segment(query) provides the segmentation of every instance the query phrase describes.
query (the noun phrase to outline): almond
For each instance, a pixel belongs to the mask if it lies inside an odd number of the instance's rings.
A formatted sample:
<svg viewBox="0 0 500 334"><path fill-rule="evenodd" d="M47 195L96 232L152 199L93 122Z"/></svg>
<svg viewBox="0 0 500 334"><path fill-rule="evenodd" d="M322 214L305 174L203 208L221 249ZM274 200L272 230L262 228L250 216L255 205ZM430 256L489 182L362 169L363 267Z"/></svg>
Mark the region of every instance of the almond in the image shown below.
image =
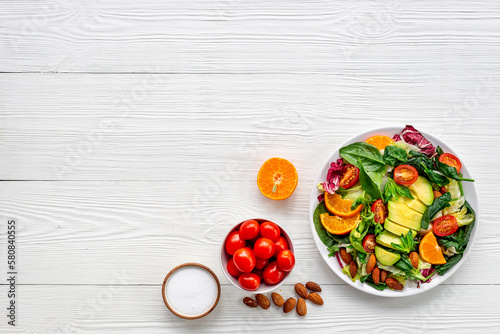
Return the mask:
<svg viewBox="0 0 500 334"><path fill-rule="evenodd" d="M256 294L256 298L258 305L264 309L268 309L270 306L270 302L268 298L265 295L261 294Z"/></svg>
<svg viewBox="0 0 500 334"><path fill-rule="evenodd" d="M299 316L305 316L307 313L307 307L304 299L303 298L299 298L297 302L297 304L296 311Z"/></svg>
<svg viewBox="0 0 500 334"><path fill-rule="evenodd" d="M283 306L285 302L284 299L279 293L274 292L271 294L272 298L272 299L275 305L279 307Z"/></svg>
<svg viewBox="0 0 500 334"><path fill-rule="evenodd" d="M284 313L288 313L292 311L294 308L296 304L296 300L294 298L290 298L288 299L287 299L283 307L283 309Z"/></svg>
<svg viewBox="0 0 500 334"><path fill-rule="evenodd" d="M409 254L409 258L410 260L412 265L415 269L418 268L419 260L419 258L418 253L414 252L412 252Z"/></svg>
<svg viewBox="0 0 500 334"><path fill-rule="evenodd" d="M396 290L403 290L404 288L404 286L397 280L393 278L389 277L387 278L386 278L385 282L389 288Z"/></svg>
<svg viewBox="0 0 500 334"><path fill-rule="evenodd" d="M253 308L258 307L258 303L253 299L249 297L245 297L243 300L243 303L248 306Z"/></svg>
<svg viewBox="0 0 500 334"><path fill-rule="evenodd" d="M323 305L324 303L322 298L318 293L314 292L313 292L309 294L309 300L313 303L319 305Z"/></svg>
<svg viewBox="0 0 500 334"><path fill-rule="evenodd" d="M316 283L311 281L306 283L306 288L310 290L310 291L317 292L321 292L322 290L320 286Z"/></svg>
<svg viewBox="0 0 500 334"><path fill-rule="evenodd" d="M356 262L354 261L353 260L350 264L349 269L349 271L352 279L353 278L356 276L358 268Z"/></svg>
<svg viewBox="0 0 500 334"><path fill-rule="evenodd" d="M378 267L375 267L372 272L371 275L372 273L372 278L375 284L378 285L380 281L380 271Z"/></svg>
<svg viewBox="0 0 500 334"><path fill-rule="evenodd" d="M383 270L381 270L380 273L380 280L383 284L386 280L387 276L387 271Z"/></svg>
<svg viewBox="0 0 500 334"><path fill-rule="evenodd" d="M341 248L339 252L341 258L346 265L348 265L352 262L352 258L351 254L348 253L345 248Z"/></svg>
<svg viewBox="0 0 500 334"><path fill-rule="evenodd" d="M367 265L366 270L369 275L375 267L376 265L376 256L372 254L373 255L370 255L368 262L367 260Z"/></svg>
<svg viewBox="0 0 500 334"><path fill-rule="evenodd" d="M298 295L304 299L307 299L308 297L308 293L305 286L303 284L299 283L298 282L295 286L295 291Z"/></svg>

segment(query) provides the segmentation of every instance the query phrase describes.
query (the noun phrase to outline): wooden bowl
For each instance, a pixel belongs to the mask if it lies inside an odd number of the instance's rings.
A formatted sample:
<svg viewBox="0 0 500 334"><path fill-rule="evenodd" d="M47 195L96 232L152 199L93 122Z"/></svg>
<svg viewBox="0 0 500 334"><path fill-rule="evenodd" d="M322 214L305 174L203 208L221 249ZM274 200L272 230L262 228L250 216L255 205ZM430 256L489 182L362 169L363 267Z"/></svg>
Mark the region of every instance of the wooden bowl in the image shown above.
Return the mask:
<svg viewBox="0 0 500 334"><path fill-rule="evenodd" d="M213 271L209 268L201 264L197 263L184 263L173 268L166 276L163 282L162 287L162 294L163 300L167 308L175 315L181 318L191 320L198 319L203 317L209 314L217 305L219 301L221 292L221 288L220 283L217 277ZM212 276L216 283L218 292L215 300L211 307L205 311L199 314L192 315L188 315L181 313L172 306L169 302L166 293L166 289L169 279L173 273L180 269L186 267L197 267L207 271Z"/></svg>

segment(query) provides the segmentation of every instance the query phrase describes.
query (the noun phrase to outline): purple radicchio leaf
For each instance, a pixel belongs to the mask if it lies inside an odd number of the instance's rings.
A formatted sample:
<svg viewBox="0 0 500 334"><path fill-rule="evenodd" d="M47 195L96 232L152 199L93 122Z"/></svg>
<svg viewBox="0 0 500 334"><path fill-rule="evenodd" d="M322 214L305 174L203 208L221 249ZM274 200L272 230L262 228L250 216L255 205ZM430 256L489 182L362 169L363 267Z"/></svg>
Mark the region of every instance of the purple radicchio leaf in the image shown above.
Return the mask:
<svg viewBox="0 0 500 334"><path fill-rule="evenodd" d="M340 184L340 180L342 168L343 161L342 157L335 162L332 162L329 170L328 170L326 182L322 183L324 190L331 194L334 194L337 189L339 188Z"/></svg>
<svg viewBox="0 0 500 334"><path fill-rule="evenodd" d="M398 141L402 140L408 144L416 146L420 148L421 152L429 157L433 157L435 155L436 151L435 147L433 146L431 142L426 139L420 132L410 125L406 125L406 127L402 130L400 134L394 135L393 140Z"/></svg>
<svg viewBox="0 0 500 334"><path fill-rule="evenodd" d="M320 202L324 201L324 193L320 194L317 198L319 203Z"/></svg>
<svg viewBox="0 0 500 334"><path fill-rule="evenodd" d="M435 268L432 268L432 267L428 269L423 269L419 272L423 275L422 276L426 277L430 275L435 272ZM430 283L432 281L432 277L425 281L425 282L421 280L417 283Z"/></svg>
<svg viewBox="0 0 500 334"><path fill-rule="evenodd" d="M341 268L343 269L344 266L341 260L340 261L339 253L338 255L339 251L338 253L337 251L335 255L338 262Z"/></svg>

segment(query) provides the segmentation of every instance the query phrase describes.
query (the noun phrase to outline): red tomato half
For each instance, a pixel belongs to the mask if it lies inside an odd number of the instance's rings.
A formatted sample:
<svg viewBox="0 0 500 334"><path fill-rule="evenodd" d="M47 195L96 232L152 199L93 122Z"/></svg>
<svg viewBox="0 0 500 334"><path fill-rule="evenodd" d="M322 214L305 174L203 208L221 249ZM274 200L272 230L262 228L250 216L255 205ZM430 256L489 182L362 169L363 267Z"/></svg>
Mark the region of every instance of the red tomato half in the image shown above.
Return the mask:
<svg viewBox="0 0 500 334"><path fill-rule="evenodd" d="M264 281L268 284L275 284L281 281L285 275L285 272L277 265L277 261L274 261L270 263L264 268L263 273Z"/></svg>
<svg viewBox="0 0 500 334"><path fill-rule="evenodd" d="M380 224L383 224L388 215L388 211L384 203L381 199L379 199L373 203L371 209L371 210L374 214L374 221Z"/></svg>
<svg viewBox="0 0 500 334"><path fill-rule="evenodd" d="M282 269L283 271L288 272L292 270L295 264L295 258L293 253L289 250L285 250L280 252L277 258L277 263L278 267Z"/></svg>
<svg viewBox="0 0 500 334"><path fill-rule="evenodd" d="M257 221L253 220L248 220L244 222L243 222L240 227L239 229L240 235L242 238L246 240L250 240L256 237L259 233L259 224Z"/></svg>
<svg viewBox="0 0 500 334"><path fill-rule="evenodd" d="M374 249L377 244L376 242L376 238L374 234L370 234L366 235L363 241L362 245L364 249L367 253L374 253Z"/></svg>
<svg viewBox="0 0 500 334"><path fill-rule="evenodd" d="M280 236L280 227L275 224L271 222L266 221L260 225L260 232L261 236L268 238L274 241L275 242L277 242Z"/></svg>
<svg viewBox="0 0 500 334"><path fill-rule="evenodd" d="M359 169L355 166L351 164L347 164L342 167L340 182L340 186L344 188L345 189L347 189L353 186L359 179Z"/></svg>
<svg viewBox="0 0 500 334"><path fill-rule="evenodd" d="M262 269L269 263L269 259L262 259L258 257L256 257L256 260L255 269Z"/></svg>
<svg viewBox="0 0 500 334"><path fill-rule="evenodd" d="M239 233L239 231L235 231L231 233L228 235L225 246L226 251L231 255L235 255L233 254L239 249L245 247L246 243L244 239L242 239Z"/></svg>
<svg viewBox="0 0 500 334"><path fill-rule="evenodd" d="M461 169L462 165L460 160L455 156L453 154L447 153L443 153L439 158L439 160L440 162L455 168L457 169L457 173L459 173Z"/></svg>
<svg viewBox="0 0 500 334"><path fill-rule="evenodd" d="M459 226L456 217L455 217L451 215L447 215L439 218L434 221L433 222L433 231L435 235L442 237L450 235L457 231Z"/></svg>
<svg viewBox="0 0 500 334"><path fill-rule="evenodd" d="M280 236L278 240L275 244L275 250L274 257L277 257L279 253L283 250L289 249L289 245L285 237L284 236Z"/></svg>
<svg viewBox="0 0 500 334"><path fill-rule="evenodd" d="M408 165L399 165L394 171L394 181L399 184L404 185L410 185L414 183L417 179L418 177L418 173L416 169L412 166Z"/></svg>
<svg viewBox="0 0 500 334"><path fill-rule="evenodd" d="M262 237L257 240L254 245L253 250L254 254L258 257L265 260L270 258L274 255L275 249L275 245L274 241L268 238Z"/></svg>
<svg viewBox="0 0 500 334"><path fill-rule="evenodd" d="M235 266L233 259L230 259L227 264L227 270L231 276L236 277L236 278L243 273Z"/></svg>
<svg viewBox="0 0 500 334"><path fill-rule="evenodd" d="M240 275L238 279L239 282L241 287L246 290L255 290L259 287L260 283L260 279L259 276L253 273L245 273L241 275Z"/></svg>
<svg viewBox="0 0 500 334"><path fill-rule="evenodd" d="M244 248L239 249L234 253L233 260L235 265L237 269L244 273L249 273L254 269L256 262L256 258L253 251L249 248L248 247L244 247Z"/></svg>

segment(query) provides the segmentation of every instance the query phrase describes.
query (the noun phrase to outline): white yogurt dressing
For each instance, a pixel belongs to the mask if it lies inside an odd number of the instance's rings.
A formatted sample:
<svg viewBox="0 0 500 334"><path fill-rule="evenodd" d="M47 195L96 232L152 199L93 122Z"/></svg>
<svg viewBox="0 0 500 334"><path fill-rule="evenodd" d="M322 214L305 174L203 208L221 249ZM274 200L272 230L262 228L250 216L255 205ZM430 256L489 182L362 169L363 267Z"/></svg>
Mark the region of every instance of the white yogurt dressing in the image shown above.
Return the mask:
<svg viewBox="0 0 500 334"><path fill-rule="evenodd" d="M166 285L166 297L169 304L175 311L184 315L191 316L195 316L203 313L210 309L216 301L218 293L218 287L214 278L209 272L202 268L194 266L188 266L176 270L169 278Z"/></svg>

